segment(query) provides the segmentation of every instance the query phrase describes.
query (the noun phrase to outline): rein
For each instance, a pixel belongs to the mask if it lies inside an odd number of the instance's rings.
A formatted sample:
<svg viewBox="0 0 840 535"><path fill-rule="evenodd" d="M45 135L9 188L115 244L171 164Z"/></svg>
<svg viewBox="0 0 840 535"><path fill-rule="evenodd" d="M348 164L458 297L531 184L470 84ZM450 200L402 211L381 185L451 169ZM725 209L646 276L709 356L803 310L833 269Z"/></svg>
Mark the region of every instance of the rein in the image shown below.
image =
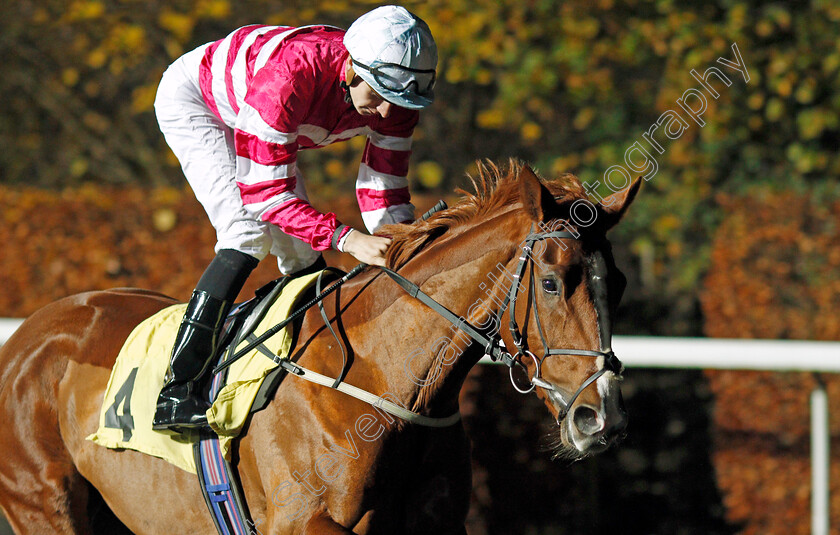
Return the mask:
<svg viewBox="0 0 840 535"><path fill-rule="evenodd" d="M557 420L565 418L575 401L583 391L608 371L618 374L622 372L623 366L610 347L611 331L606 281L607 271L606 262L600 250L591 253L588 283L593 294L599 332L599 350L563 348L549 348L539 317L536 299L532 251L536 242L548 239L565 239L578 240L579 236L567 231L533 232L533 225L526 238L511 286L496 316L499 326L502 315L509 309L510 330L516 350L514 355L509 354L498 332L486 334L421 290L419 286L390 268L379 266L372 266L384 272L411 296L425 304L484 348L484 354L494 361L500 361L509 367L511 383L518 392L526 395L538 387L557 393L562 405L559 410ZM249 336L248 345L212 371L216 374L255 348L294 376L341 391L395 416L415 424L432 427L447 427L461 419L459 411L445 418L423 416L357 387L342 382L346 371L346 354L342 371L338 378L329 378L276 355L261 344L285 327L290 321L299 316L345 282L359 274L368 265L360 264L338 281L296 311L288 318L259 336ZM547 357L563 355L603 358L601 368L583 382L569 400L565 400L555 388L541 377L541 365ZM544 351L541 359L530 351L516 321L515 310L524 274L529 266L529 279L530 301ZM521 388L514 379L513 372L517 365L526 370L522 357L532 358L536 369L528 388ZM447 206L442 201L421 218L426 219L433 213ZM325 316L326 325L331 324Z"/></svg>
<svg viewBox="0 0 840 535"><path fill-rule="evenodd" d="M449 427L461 419L460 411L443 418L423 416L357 387L342 382L347 370L347 359L346 354L323 309L322 301L325 297L339 288L343 284L363 271L368 265L361 262L337 281L324 290L320 292L321 276L317 278L317 295L311 300L297 309L288 317L259 336L251 335L246 339L248 345L211 370L214 376L254 349L275 362L286 371L299 378L341 391L346 394L368 403L385 412L409 422L428 427ZM292 321L299 317L315 304L319 306L322 317L331 333L335 337L342 352L343 365L342 371L337 378L331 378L303 367L289 360L280 357L268 349L263 343L279 332ZM446 208L447 204L442 200L420 217L425 220L435 213Z"/></svg>

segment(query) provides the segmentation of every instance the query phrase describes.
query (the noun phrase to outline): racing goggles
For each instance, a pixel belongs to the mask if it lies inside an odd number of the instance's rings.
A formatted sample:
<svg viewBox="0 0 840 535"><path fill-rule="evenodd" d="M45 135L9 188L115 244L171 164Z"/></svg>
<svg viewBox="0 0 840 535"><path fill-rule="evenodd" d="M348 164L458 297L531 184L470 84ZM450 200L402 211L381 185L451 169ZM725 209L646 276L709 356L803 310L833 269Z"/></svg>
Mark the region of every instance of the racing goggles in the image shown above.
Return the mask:
<svg viewBox="0 0 840 535"><path fill-rule="evenodd" d="M377 84L389 91L400 93L408 92L411 85L415 86L415 94L423 96L431 93L435 85L436 79L436 69L415 69L392 63L378 63L374 66L369 66L352 59L353 64L369 72Z"/></svg>

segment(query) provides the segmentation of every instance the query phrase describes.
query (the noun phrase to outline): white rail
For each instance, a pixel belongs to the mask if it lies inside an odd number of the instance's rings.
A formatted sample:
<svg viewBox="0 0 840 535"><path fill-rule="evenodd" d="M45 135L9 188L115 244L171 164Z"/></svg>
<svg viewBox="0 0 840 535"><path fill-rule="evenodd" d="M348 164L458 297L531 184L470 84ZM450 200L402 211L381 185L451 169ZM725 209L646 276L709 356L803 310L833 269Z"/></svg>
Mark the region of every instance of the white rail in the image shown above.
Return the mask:
<svg viewBox="0 0 840 535"><path fill-rule="evenodd" d="M805 371L831 373L840 373L840 342L688 338L614 336L613 348L624 364L631 368L709 369L791 371ZM828 398L823 384L819 381L811 396L812 516L812 535L829 535L829 481L830 437L828 411ZM23 320L0 318L0 346L6 341ZM481 359L486 363L490 363L489 359Z"/></svg>
<svg viewBox="0 0 840 535"><path fill-rule="evenodd" d="M648 368L673 368L788 371L804 371L840 373L840 342L801 341L793 340L766 340L616 336L613 340L613 349L626 366Z"/></svg>
<svg viewBox="0 0 840 535"><path fill-rule="evenodd" d="M686 368L740 370L802 371L840 373L840 342L821 342L811 341L638 337L616 336L613 341L613 349L627 366L645 368ZM829 484L830 458L829 403L825 386L820 380L811 393L811 535L829 535L830 488Z"/></svg>
<svg viewBox="0 0 840 535"><path fill-rule="evenodd" d="M0 318L0 345L4 344L22 322L24 320L17 319Z"/></svg>

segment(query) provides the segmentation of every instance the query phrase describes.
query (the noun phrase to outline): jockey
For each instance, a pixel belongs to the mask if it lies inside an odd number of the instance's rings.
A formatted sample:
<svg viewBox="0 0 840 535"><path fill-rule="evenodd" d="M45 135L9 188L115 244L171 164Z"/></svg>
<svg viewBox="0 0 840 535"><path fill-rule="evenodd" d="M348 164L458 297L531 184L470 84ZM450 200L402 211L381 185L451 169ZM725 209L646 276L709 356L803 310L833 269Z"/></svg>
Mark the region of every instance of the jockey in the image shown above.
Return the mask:
<svg viewBox="0 0 840 535"><path fill-rule="evenodd" d="M436 44L426 23L400 6L381 6L357 19L347 31L328 26L289 27L256 25L239 28L224 39L201 46L181 57L165 71L156 96L155 108L160 128L217 233L216 255L195 287L179 329L152 425L157 430L206 426L207 402L200 398L199 384L215 351L222 322L251 272L268 253L276 256L281 274L302 274L326 267L320 252L330 248L349 253L363 263L382 266L389 240L340 224L333 213L321 213L310 205L296 161L298 149L318 148L359 135L368 136L356 183L356 194L366 229L371 233L384 224L410 222L414 216L406 179L412 136L421 109L433 103L437 60Z"/></svg>

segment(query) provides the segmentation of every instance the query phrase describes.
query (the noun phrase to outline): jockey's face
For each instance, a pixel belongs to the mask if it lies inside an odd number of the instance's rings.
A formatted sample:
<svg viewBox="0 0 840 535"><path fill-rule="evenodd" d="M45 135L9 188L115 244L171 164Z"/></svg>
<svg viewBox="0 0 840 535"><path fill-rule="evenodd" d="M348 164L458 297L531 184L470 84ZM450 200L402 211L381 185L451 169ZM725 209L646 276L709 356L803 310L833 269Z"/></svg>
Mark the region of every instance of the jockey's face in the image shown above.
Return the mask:
<svg viewBox="0 0 840 535"><path fill-rule="evenodd" d="M349 67L349 59L348 61L348 67L346 71L351 99L354 106L357 112L362 115L378 115L383 118L387 118L391 113L395 105L387 101L376 92Z"/></svg>

